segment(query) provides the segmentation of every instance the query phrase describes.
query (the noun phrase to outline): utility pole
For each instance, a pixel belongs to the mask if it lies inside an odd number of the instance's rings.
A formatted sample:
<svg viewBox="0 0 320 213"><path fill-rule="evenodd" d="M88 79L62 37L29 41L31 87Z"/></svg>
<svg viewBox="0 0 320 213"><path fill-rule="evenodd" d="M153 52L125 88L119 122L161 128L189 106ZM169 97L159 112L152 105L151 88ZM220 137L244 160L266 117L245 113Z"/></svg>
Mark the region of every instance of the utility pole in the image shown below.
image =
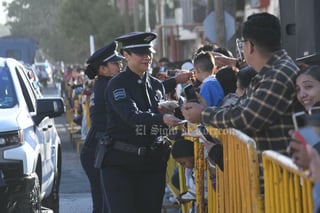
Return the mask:
<svg viewBox="0 0 320 213"><path fill-rule="evenodd" d="M124 17L124 21L125 33L128 33L129 31L129 13L128 15L129 11L128 0L125 0L125 6Z"/></svg>
<svg viewBox="0 0 320 213"><path fill-rule="evenodd" d="M150 32L151 30L149 20L149 0L145 0L145 21L146 27L145 25L146 29L145 28L146 32Z"/></svg>
<svg viewBox="0 0 320 213"><path fill-rule="evenodd" d="M133 15L132 13L133 17L134 27L134 31L139 31L139 23L138 25L139 21L139 1L137 0L133 0Z"/></svg>
<svg viewBox="0 0 320 213"><path fill-rule="evenodd" d="M225 27L224 10L224 1L218 0L213 0L214 2L214 7L216 26L216 33L217 43L222 46L226 46L225 35L226 34Z"/></svg>
<svg viewBox="0 0 320 213"><path fill-rule="evenodd" d="M95 47L94 36L92 35L91 34L89 38L90 50L90 55L92 55L95 51Z"/></svg>

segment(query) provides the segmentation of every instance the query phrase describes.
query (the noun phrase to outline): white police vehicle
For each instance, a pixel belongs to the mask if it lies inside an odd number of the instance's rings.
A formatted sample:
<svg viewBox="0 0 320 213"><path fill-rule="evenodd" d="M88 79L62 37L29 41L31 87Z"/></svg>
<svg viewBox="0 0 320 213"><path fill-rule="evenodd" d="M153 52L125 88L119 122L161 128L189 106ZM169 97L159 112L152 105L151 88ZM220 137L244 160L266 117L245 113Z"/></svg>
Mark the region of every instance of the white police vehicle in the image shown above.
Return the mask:
<svg viewBox="0 0 320 213"><path fill-rule="evenodd" d="M0 212L41 212L41 205L59 212L59 188L61 173L61 143L54 122L53 118L62 115L65 110L64 104L62 99L57 97L47 98L39 97L36 93L28 76L24 66L14 59L6 58L0 58Z"/></svg>

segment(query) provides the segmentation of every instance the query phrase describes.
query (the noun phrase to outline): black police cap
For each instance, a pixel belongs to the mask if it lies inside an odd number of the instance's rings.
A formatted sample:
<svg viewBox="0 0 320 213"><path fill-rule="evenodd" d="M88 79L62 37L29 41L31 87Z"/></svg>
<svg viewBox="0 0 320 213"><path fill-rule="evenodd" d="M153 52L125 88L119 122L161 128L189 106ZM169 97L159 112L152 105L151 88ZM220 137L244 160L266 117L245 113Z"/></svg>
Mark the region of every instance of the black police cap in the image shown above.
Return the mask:
<svg viewBox="0 0 320 213"><path fill-rule="evenodd" d="M91 79L93 79L97 74L97 70L99 66L100 65L106 62L110 62L119 61L125 58L117 53L119 52L116 51L117 47L117 43L114 41L110 43L99 49L92 54L87 61L88 66L87 67L85 71L85 74Z"/></svg>
<svg viewBox="0 0 320 213"><path fill-rule="evenodd" d="M152 42L157 36L157 34L152 32L131 32L129 33L121 36L115 39L117 41L122 43L122 50L128 50L133 53L138 54L155 53Z"/></svg>
<svg viewBox="0 0 320 213"><path fill-rule="evenodd" d="M114 41L97 50L91 55L87 61L87 64L94 64L99 65L105 62L119 61L123 59L125 59L120 55L119 55L116 49L117 49L117 43Z"/></svg>

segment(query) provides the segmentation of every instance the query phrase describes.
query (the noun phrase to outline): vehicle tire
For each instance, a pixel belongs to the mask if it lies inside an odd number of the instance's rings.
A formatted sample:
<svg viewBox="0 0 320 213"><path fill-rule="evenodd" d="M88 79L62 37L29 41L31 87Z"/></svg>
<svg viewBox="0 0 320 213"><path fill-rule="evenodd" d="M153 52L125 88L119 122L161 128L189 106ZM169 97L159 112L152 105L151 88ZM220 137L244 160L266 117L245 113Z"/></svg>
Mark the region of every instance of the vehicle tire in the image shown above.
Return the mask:
<svg viewBox="0 0 320 213"><path fill-rule="evenodd" d="M17 199L16 205L13 206L15 207L7 212L12 213L41 213L41 207L40 190L40 186L38 177L36 173L35 173L31 175L29 180L26 181L32 180L34 183L31 189L29 194L27 194L24 196L19 196ZM34 182L33 180L34 178Z"/></svg>
<svg viewBox="0 0 320 213"><path fill-rule="evenodd" d="M60 182L59 177L57 174L54 179L53 187L51 192L49 196L43 199L42 204L45 207L50 209L54 211L54 213L59 213L59 188Z"/></svg>

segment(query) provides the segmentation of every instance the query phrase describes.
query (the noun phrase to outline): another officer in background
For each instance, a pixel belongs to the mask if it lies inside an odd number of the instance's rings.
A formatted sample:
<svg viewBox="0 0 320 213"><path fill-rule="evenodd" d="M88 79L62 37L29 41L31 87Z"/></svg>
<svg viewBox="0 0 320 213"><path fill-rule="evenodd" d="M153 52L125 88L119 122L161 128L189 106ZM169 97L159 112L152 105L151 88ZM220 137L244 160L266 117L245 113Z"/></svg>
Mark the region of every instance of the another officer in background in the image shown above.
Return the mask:
<svg viewBox="0 0 320 213"><path fill-rule="evenodd" d="M104 94L105 89L109 81L113 76L117 75L120 71L121 60L125 58L117 54L116 49L117 45L116 42L112 42L96 51L87 61L88 65L85 72L90 79L96 78L93 88L93 92L91 96L90 107L91 127L86 138L83 148L82 148L80 157L83 168L88 176L91 188L91 192L93 203L93 212L107 212L106 204L103 201L103 197L100 174L100 170L94 167L96 148L97 143L100 137L105 133L107 124Z"/></svg>
<svg viewBox="0 0 320 213"><path fill-rule="evenodd" d="M165 99L165 90L163 84L157 79L151 76L148 71L152 61L154 50L151 42L158 36L154 33L148 32L134 32L118 37L115 41L122 42L121 54L125 57L128 66L118 75L110 81L106 91L106 96L108 111L108 118L107 133L110 138L109 144L102 167L102 171L103 183L109 207L112 213L160 213L165 187L167 162L170 152L167 144L155 139L163 132L168 133L168 127L177 125L180 120L171 114L164 114L159 111L159 102Z"/></svg>

